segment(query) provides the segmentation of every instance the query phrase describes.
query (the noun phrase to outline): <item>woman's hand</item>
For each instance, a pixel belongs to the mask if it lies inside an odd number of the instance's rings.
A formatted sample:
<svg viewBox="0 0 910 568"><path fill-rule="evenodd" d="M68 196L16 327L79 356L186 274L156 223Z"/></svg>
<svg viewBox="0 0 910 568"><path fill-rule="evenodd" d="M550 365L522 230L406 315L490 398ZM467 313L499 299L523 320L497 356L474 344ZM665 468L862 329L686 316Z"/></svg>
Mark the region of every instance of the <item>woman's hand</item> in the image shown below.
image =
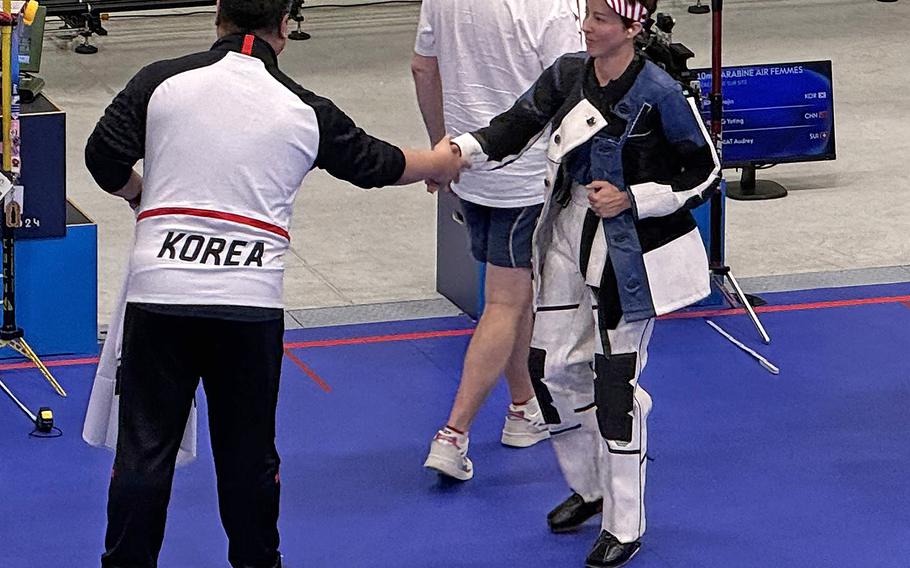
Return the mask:
<svg viewBox="0 0 910 568"><path fill-rule="evenodd" d="M612 218L631 207L631 201L628 193L619 189L609 182L601 180L596 180L585 187L588 189L588 197L591 209L601 218Z"/></svg>

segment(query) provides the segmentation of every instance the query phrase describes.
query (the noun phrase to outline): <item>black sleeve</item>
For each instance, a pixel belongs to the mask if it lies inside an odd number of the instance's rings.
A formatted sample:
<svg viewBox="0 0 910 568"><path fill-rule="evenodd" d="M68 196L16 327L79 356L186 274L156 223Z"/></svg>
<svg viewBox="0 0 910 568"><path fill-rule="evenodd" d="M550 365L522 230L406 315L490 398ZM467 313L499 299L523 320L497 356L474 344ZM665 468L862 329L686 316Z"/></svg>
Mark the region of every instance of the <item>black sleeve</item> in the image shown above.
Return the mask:
<svg viewBox="0 0 910 568"><path fill-rule="evenodd" d="M568 85L573 85L576 74L583 62L575 53L558 58L517 101L510 109L492 119L489 125L473 133L486 154L491 160L503 162L522 153L546 127L564 103L568 95Z"/></svg>
<svg viewBox="0 0 910 568"><path fill-rule="evenodd" d="M320 96L304 88L275 67L269 67L270 74L315 111L318 125L320 141L314 166L325 170L333 176L363 188L381 187L394 184L401 178L405 170L405 158L403 152L397 147L367 134L330 100Z"/></svg>
<svg viewBox="0 0 910 568"><path fill-rule="evenodd" d="M334 177L347 181L361 188L381 187L394 184L401 178L405 170L405 156L399 148L387 142L371 136L355 125L352 119L329 100L310 93L304 100L315 110L320 133L320 140L315 166L324 169Z"/></svg>
<svg viewBox="0 0 910 568"><path fill-rule="evenodd" d="M113 100L98 122L85 147L85 164L98 185L107 192L114 192L122 188L128 181L133 167L144 156L147 107L155 82L149 81L147 68L139 72Z"/></svg>

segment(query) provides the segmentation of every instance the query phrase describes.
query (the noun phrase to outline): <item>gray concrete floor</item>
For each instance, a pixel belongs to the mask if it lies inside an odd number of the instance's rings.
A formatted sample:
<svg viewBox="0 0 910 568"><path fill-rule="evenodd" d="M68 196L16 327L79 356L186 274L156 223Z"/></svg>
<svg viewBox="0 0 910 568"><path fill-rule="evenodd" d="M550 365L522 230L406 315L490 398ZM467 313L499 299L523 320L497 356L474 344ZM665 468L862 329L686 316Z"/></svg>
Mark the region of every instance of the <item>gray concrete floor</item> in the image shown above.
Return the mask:
<svg viewBox="0 0 910 568"><path fill-rule="evenodd" d="M726 65L832 59L834 64L838 159L833 162L784 165L760 172L760 177L782 182L792 190L786 199L761 202L727 202L727 257L738 276L762 290L779 288L781 282L857 283L907 278L910 261L910 205L906 162L910 157L908 78L903 71L909 56L910 2L882 3L871 0L728 0L725 4L725 61ZM286 307L306 320L299 310L422 300L439 301L435 289L435 200L418 185L364 192L317 171L308 177L296 203L287 275ZM214 35L211 15L185 15L178 18L114 18L108 24L109 37L95 39L101 53L92 56L74 55L72 35L48 25L42 74L48 83L47 95L68 113L67 169L69 197L99 224L99 322L106 322L121 281L133 219L126 205L95 188L81 161L84 142L107 103L141 65L209 47ZM309 11L306 28L314 39L290 45L281 58L282 68L304 86L334 100L368 131L403 146L427 145L411 84L409 65L418 5L371 8L322 9ZM676 37L698 53L693 66L709 66L711 17L686 14L687 1L665 0L660 9L677 17ZM791 275L813 273L802 280Z"/></svg>

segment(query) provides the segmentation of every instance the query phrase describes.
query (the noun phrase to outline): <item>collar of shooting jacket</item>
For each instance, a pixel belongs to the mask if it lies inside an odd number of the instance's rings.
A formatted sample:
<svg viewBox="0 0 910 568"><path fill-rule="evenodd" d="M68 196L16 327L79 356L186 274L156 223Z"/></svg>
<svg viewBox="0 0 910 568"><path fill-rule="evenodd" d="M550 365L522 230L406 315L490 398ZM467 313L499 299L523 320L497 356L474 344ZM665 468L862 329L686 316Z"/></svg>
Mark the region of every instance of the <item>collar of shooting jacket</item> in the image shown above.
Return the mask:
<svg viewBox="0 0 910 568"><path fill-rule="evenodd" d="M228 51L242 53L260 59L268 66L277 66L277 56L269 43L253 34L238 33L224 36L218 39L212 46L211 50Z"/></svg>
<svg viewBox="0 0 910 568"><path fill-rule="evenodd" d="M640 3L633 3L628 0L605 0L606 4L618 14L630 20L641 22L645 22L648 17L648 10Z"/></svg>
<svg viewBox="0 0 910 568"><path fill-rule="evenodd" d="M586 66L583 87L583 91L585 95L605 117L612 112L611 108L624 97L632 87L645 65L645 59L637 52L629 65L620 77L609 81L607 85L601 86L597 78L594 66L594 58L589 58Z"/></svg>

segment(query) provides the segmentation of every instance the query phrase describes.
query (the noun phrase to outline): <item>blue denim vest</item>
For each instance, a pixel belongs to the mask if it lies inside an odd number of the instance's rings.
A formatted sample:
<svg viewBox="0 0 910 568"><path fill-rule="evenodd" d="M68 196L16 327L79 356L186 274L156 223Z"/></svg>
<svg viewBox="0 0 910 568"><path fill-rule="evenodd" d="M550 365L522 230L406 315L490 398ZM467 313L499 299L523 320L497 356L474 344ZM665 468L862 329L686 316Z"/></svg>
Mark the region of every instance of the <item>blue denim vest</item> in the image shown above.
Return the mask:
<svg viewBox="0 0 910 568"><path fill-rule="evenodd" d="M625 131L619 137L607 134L602 130L594 135L589 141L572 151L567 161L567 173L578 183L586 185L595 180L605 180L624 191L628 190L623 169L622 151L640 113L646 105L654 106L655 99L665 94L668 86L677 88L665 74L654 72L658 69L648 61L629 90L612 108L613 113L626 121ZM611 219L602 219L609 257L615 271L621 306L627 322L654 317L655 313L641 247L631 208Z"/></svg>

